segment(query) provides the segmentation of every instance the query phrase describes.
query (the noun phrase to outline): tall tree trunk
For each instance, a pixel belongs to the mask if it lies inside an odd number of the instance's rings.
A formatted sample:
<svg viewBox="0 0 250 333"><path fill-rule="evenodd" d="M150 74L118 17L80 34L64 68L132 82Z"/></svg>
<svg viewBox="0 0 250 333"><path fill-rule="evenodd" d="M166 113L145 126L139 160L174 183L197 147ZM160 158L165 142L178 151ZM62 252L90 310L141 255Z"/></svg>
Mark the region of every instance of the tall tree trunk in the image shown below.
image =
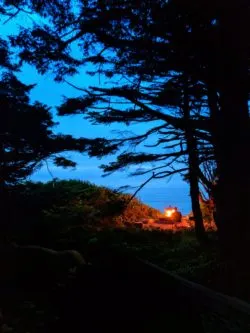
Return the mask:
<svg viewBox="0 0 250 333"><path fill-rule="evenodd" d="M214 79L214 73L212 69L211 70L211 76L208 81L207 87L208 91L208 104L210 112L211 128L212 143L214 152L214 154L216 165L217 171L216 169L215 175L218 176L218 162L220 158L220 150L218 146L219 141L220 143L219 135L220 131L218 122L220 111L218 103L218 99L216 83ZM217 219L217 199L216 192L217 188L216 179L214 179L214 183L212 185L210 189L211 191L211 196L214 202L213 215L214 223L215 221L219 233L220 231Z"/></svg>
<svg viewBox="0 0 250 333"><path fill-rule="evenodd" d="M5 169L4 150L4 145L2 140L2 137L0 137L0 186L0 242L1 240L2 242L5 237L5 233L8 216L8 204L6 192L5 179L5 174L4 176Z"/></svg>
<svg viewBox="0 0 250 333"><path fill-rule="evenodd" d="M203 244L203 243L207 241L207 235L204 227L202 214L199 201L199 195L200 193L199 188L197 168L198 164L197 151L197 146L194 138L191 138L189 134L187 134L186 137L188 150L189 170L190 193L192 208L193 213L195 222L195 228L196 236L199 242Z"/></svg>
<svg viewBox="0 0 250 333"><path fill-rule="evenodd" d="M202 214L199 201L200 190L199 189L199 161L197 147L197 142L194 133L193 129L187 126L185 132L186 141L188 154L189 176L190 192L191 201L193 214L194 216L196 237L201 244L204 244L207 240L207 235L204 227ZM188 125L190 117L189 95L188 88L188 79L186 79L184 90L184 97L183 110L184 118Z"/></svg>
<svg viewBox="0 0 250 333"><path fill-rule="evenodd" d="M250 250L250 159L249 152L250 148L249 123L248 98L248 88L249 84L248 73L248 34L249 30L248 15L248 1L237 1L237 8L229 8L222 13L219 22L219 26L221 34L221 48L220 57L221 69L219 86L220 98L220 110L218 122L217 142L217 146L219 150L218 165L219 177L216 196L217 208L217 216L221 244L225 255L233 264L232 273L237 271L237 279L235 274L233 275L232 288L239 284L239 279L243 278L243 274L248 279L250 276L250 266L249 262Z"/></svg>

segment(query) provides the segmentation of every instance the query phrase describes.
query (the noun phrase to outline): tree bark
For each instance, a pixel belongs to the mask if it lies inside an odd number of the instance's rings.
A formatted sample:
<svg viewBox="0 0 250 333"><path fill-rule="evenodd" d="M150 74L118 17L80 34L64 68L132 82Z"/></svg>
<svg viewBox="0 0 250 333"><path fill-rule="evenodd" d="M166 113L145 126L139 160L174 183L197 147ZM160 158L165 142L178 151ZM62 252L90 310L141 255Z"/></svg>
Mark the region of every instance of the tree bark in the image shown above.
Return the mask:
<svg viewBox="0 0 250 333"><path fill-rule="evenodd" d="M218 175L218 165L220 157L220 150L218 146L219 142L220 142L219 135L220 132L218 120L219 119L220 109L218 103L218 99L216 82L213 77L213 75L212 74L208 81L207 85L208 93L208 106L210 110L211 127L212 143L214 151L214 155L216 164L216 178ZM214 202L213 217L215 223L218 229L218 232L220 232L217 219L217 199L216 192L217 188L216 179L214 179L214 182L211 187L211 195Z"/></svg>
<svg viewBox="0 0 250 333"><path fill-rule="evenodd" d="M202 214L199 201L200 190L199 189L199 171L200 173L199 165L199 161L196 138L194 136L193 129L186 125L185 133L188 155L189 175L190 193L192 208L195 224L195 229L197 240L202 244L207 243L207 235L204 227ZM184 90L184 98L183 109L184 119L188 125L190 118L189 93L188 90L188 79L186 79Z"/></svg>
<svg viewBox="0 0 250 333"><path fill-rule="evenodd" d="M192 138L188 132L186 136L188 151L189 171L190 193L192 208L195 224L195 229L197 240L201 243L207 242L207 236L205 231L205 227L204 227L202 214L199 201L199 193L200 195L198 173L197 168L198 164L197 147L195 138Z"/></svg>
<svg viewBox="0 0 250 333"><path fill-rule="evenodd" d="M8 204L6 187L5 180L5 165L4 150L4 146L2 138L2 136L0 136L0 243L1 241L2 243L5 238L6 227L8 222Z"/></svg>
<svg viewBox="0 0 250 333"><path fill-rule="evenodd" d="M250 148L248 98L248 34L249 30L248 15L248 5L246 1L239 1L243 3L237 2L237 7L228 9L222 13L219 21L219 25L221 40L220 55L220 62L221 68L219 85L220 101L220 111L218 115L218 120L216 138L216 143L219 153L217 158L219 177L216 193L217 213L217 218L220 241L223 253L232 264L233 279L232 283L235 287L242 281L240 276L250 277L250 267L249 263L250 247L250 156L249 152Z"/></svg>

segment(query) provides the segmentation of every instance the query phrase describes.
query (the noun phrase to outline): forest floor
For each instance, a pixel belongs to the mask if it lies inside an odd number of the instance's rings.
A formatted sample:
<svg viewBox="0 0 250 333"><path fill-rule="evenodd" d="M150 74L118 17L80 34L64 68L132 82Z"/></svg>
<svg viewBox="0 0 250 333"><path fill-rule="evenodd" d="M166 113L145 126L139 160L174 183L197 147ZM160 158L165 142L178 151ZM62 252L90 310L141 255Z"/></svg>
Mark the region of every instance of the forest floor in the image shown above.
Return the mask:
<svg viewBox="0 0 250 333"><path fill-rule="evenodd" d="M178 333L189 329L194 333L250 332L246 329L242 330L207 313L202 313L202 320L203 330L199 325L199 318L189 311L189 304L182 304L176 295L169 288L168 295L163 302L161 292L157 291L157 296L151 291L159 285L158 281L153 281L151 276L138 276L133 269L128 269L125 264L117 266L105 261L105 250L125 249L128 253L154 263L161 267L194 281L210 287L216 290L223 291L223 286L217 278L218 265L216 245L206 249L199 248L192 231L172 232L168 231L123 229L118 228L97 230L78 229L76 234L72 233L69 240L69 235L55 242L54 249L61 249L73 248L82 253L93 269L90 274L86 271L78 277L70 276L64 285L57 285L50 290L44 290L38 285L36 291L22 290L18 289L13 286L9 290L0 286L0 333L36 333L80 331L93 332L102 332L106 326L110 332L125 332L129 330L139 332L164 332L169 329ZM216 237L214 233L210 233L210 239Z"/></svg>

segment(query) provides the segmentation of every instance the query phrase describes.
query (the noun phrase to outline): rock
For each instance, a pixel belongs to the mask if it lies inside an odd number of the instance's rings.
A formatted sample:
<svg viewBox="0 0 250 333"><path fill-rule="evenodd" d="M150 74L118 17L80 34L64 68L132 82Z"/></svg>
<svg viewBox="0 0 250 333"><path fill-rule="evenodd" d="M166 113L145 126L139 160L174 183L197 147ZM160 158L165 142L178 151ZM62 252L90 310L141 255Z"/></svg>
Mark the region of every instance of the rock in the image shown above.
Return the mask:
<svg viewBox="0 0 250 333"><path fill-rule="evenodd" d="M33 287L37 288L41 287L45 287L54 283L62 278L67 276L71 270L86 263L80 253L74 250L58 251L38 246L20 246L13 244L4 250L1 248L0 255L0 281L2 285L6 284L11 286L13 284L19 287L25 287L29 288Z"/></svg>
<svg viewBox="0 0 250 333"><path fill-rule="evenodd" d="M8 324L3 324L0 328L0 333L9 333L13 331L13 328L7 325Z"/></svg>

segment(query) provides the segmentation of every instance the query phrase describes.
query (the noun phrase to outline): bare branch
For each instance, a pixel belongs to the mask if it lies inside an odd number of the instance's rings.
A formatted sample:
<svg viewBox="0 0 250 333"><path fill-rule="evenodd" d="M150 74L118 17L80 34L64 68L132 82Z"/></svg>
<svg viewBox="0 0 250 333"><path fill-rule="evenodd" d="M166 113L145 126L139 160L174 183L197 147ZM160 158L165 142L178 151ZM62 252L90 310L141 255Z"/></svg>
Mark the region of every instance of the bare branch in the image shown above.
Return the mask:
<svg viewBox="0 0 250 333"><path fill-rule="evenodd" d="M17 9L17 11L15 13L11 14L9 18L3 22L3 25L7 24L8 22L12 20L15 16L17 16L21 10L19 9Z"/></svg>
<svg viewBox="0 0 250 333"><path fill-rule="evenodd" d="M165 124L153 128L149 130L144 134L126 138L122 139L115 139L114 141L118 142L116 143L122 143L120 144L127 142L137 140L135 141L140 141L140 143L144 141L144 140L148 138L148 136L152 134L153 133L158 132L160 128L162 128L166 127L166 124Z"/></svg>
<svg viewBox="0 0 250 333"><path fill-rule="evenodd" d="M72 83L71 83L65 79L64 78L64 82L65 82L69 85L77 90L90 94L88 90L84 88L79 87L75 85Z"/></svg>
<svg viewBox="0 0 250 333"><path fill-rule="evenodd" d="M139 101L135 91L129 89L125 87L115 88L109 89L105 88L89 87L95 91L103 92L105 95L112 96L118 96L129 100L139 107L148 114L153 116L153 118L163 120L174 127L182 130L189 126L192 128L204 130L208 131L210 127L210 123L209 119L200 120L196 120L192 119L188 122L183 120L183 118L174 117L153 109L143 103L143 102Z"/></svg>
<svg viewBox="0 0 250 333"><path fill-rule="evenodd" d="M132 176L136 176L148 174L148 173L153 172L160 169L164 169L171 166L173 163L177 161L178 157L179 156L175 157L169 162L163 165L158 167L150 168L149 170L145 171L137 171L139 172L135 171L136 172L129 174Z"/></svg>
<svg viewBox="0 0 250 333"><path fill-rule="evenodd" d="M186 167L186 168L177 169L172 171L166 171L160 172L157 174L155 174L154 178L157 179L165 178L173 175L177 173L179 173L184 172L190 170Z"/></svg>
<svg viewBox="0 0 250 333"><path fill-rule="evenodd" d="M154 172L151 177L147 179L144 183L139 186L139 187L130 198L127 203L126 206L128 206L130 202L134 199L138 192L148 183L153 179L154 179L155 175L154 177Z"/></svg>

